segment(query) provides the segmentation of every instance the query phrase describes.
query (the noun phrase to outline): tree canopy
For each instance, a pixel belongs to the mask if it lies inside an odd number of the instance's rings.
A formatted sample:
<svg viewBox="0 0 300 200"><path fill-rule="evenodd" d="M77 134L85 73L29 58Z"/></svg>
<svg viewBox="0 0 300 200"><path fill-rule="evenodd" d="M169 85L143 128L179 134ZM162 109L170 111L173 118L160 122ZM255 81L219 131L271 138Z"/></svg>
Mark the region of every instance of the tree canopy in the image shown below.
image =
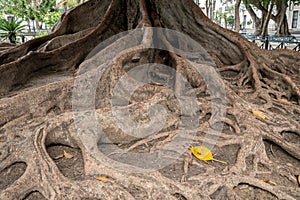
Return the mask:
<svg viewBox="0 0 300 200"><path fill-rule="evenodd" d="M47 26L51 28L57 22L60 17L62 13L63 9L58 7L56 4L56 0L8 0L6 1L0 1L0 6L2 14L11 15L17 17L18 19L22 19L26 21L31 20L35 20L36 22L36 28L39 29L39 22L45 23Z"/></svg>

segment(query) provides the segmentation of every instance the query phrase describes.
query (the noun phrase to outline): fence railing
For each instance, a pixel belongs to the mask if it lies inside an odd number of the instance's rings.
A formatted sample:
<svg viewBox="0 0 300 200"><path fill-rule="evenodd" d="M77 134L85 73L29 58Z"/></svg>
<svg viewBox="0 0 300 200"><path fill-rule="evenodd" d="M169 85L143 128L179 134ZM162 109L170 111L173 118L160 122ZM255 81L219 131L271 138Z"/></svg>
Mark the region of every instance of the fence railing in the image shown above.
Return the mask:
<svg viewBox="0 0 300 200"><path fill-rule="evenodd" d="M256 35L252 34L242 34L244 37L256 44L261 48L264 49L268 50L279 49L279 48L284 49L291 49L296 51L300 51L300 40L299 40L294 36L267 36L264 38L262 38Z"/></svg>

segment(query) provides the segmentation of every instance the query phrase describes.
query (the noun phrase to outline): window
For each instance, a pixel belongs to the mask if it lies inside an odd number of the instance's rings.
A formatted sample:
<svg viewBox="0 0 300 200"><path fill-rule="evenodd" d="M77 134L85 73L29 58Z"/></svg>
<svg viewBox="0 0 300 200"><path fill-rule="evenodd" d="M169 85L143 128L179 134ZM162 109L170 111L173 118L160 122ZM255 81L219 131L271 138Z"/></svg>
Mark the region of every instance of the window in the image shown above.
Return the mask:
<svg viewBox="0 0 300 200"><path fill-rule="evenodd" d="M292 28L297 28L298 22L299 11L297 10L298 11L293 11L292 26Z"/></svg>

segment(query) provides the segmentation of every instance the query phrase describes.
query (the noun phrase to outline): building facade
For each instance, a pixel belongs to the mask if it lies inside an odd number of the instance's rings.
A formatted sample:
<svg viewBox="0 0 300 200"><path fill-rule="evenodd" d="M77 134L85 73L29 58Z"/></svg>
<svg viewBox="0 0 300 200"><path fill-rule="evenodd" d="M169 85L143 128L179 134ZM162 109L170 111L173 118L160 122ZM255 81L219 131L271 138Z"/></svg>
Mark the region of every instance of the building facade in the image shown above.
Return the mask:
<svg viewBox="0 0 300 200"><path fill-rule="evenodd" d="M295 32L300 33L300 5L294 5L292 4L288 9L287 13L287 17L290 30L292 33Z"/></svg>

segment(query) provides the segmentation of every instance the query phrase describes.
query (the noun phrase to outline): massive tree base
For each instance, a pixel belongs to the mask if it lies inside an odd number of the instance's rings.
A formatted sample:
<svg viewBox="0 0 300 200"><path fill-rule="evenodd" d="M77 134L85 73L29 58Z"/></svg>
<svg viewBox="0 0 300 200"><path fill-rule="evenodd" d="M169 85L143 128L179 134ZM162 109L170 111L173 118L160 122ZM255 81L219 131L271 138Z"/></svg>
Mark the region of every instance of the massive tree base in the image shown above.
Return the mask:
<svg viewBox="0 0 300 200"><path fill-rule="evenodd" d="M289 50L263 51L250 43L237 34L219 27L208 20L197 6L190 0L177 0L172 2L164 0L90 0L65 14L53 33L18 46L1 48L0 85L0 199L255 199L300 199L300 188L297 178L300 174L300 77L300 54ZM116 57L112 65L109 59L103 61L103 75L99 81L95 99L95 105L98 119L111 143L104 143L100 138L92 144L100 150L114 144L128 152L154 152L166 145L180 132L179 128L181 118L180 107L174 95L164 84L152 83L146 84L133 93L128 99L129 105L119 105L119 109L129 109L133 120L144 123L149 122L148 109L154 103L161 104L167 112L168 118L160 131L143 139L126 135L117 127L112 114L111 97L118 80L129 70L146 63L158 63L169 66L184 75L193 88L199 108L199 125L188 130L192 139L191 146L206 144L214 145L213 152L216 158L227 162L227 164L210 161L205 162L198 160L191 155L187 148L176 161L156 171L144 173L137 173L115 169L100 161L94 154L95 148L88 148L76 127L75 112L72 108L72 97L74 89L74 82L89 72L88 63L96 62L106 55ZM145 33L136 46L153 43L155 35L148 27L158 27L172 29L188 35L202 46L209 54L223 80L222 85L227 95L222 99L212 99L204 80L193 68L193 62L171 51L174 47L168 38L161 37L160 41L169 51L156 49L146 50L133 47L114 55L115 51L100 50L96 55L88 55L98 44L123 31L141 28ZM226 115L217 122L212 106L213 101L226 108ZM221 135L215 130L219 122L224 124ZM166 72L155 76L172 76ZM97 177L109 178L97 180ZM173 83L177 85L175 76Z"/></svg>

